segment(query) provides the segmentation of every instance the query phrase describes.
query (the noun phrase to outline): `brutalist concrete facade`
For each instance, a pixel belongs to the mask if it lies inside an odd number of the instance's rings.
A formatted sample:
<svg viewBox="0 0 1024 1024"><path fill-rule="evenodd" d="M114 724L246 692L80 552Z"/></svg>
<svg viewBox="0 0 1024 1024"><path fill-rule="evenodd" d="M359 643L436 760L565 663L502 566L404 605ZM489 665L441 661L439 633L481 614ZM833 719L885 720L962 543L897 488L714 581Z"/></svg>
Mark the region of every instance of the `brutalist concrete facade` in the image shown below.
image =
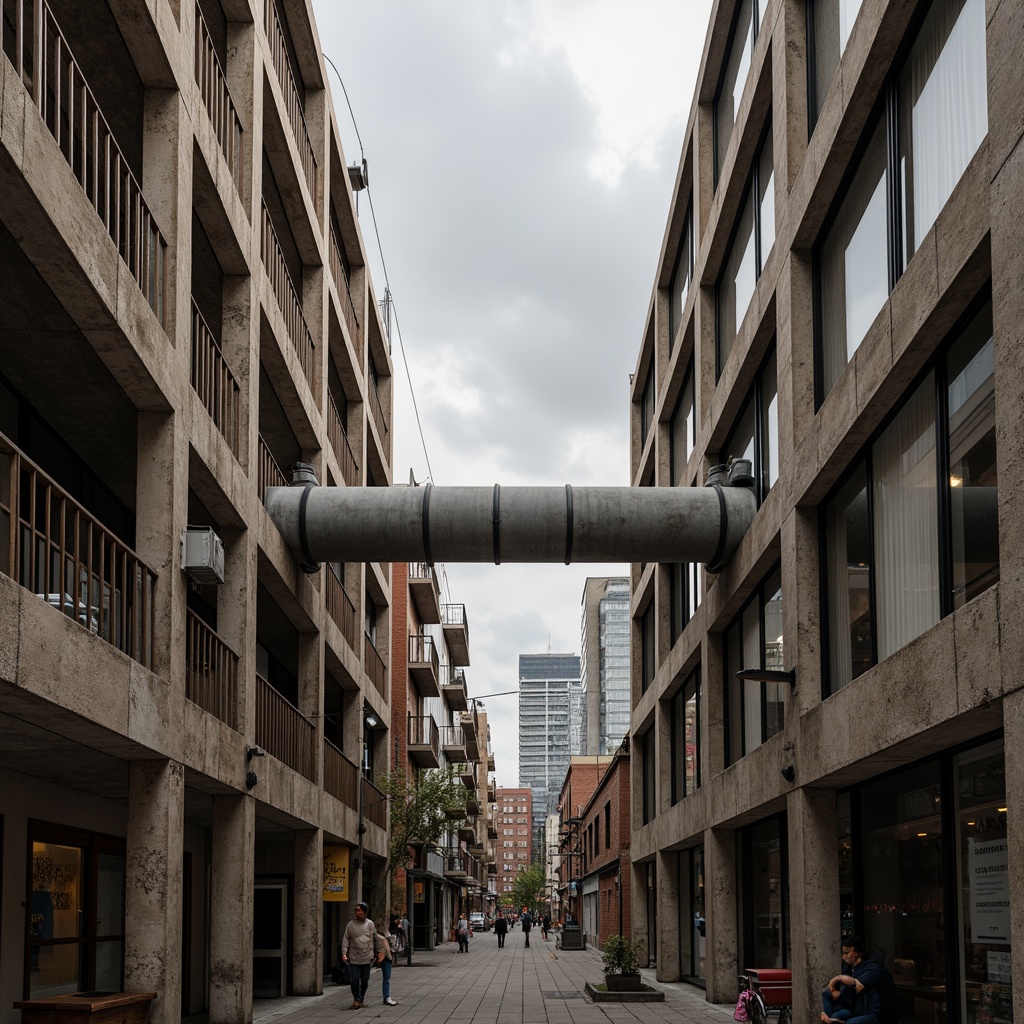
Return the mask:
<svg viewBox="0 0 1024 1024"><path fill-rule="evenodd" d="M0 822L2 829L0 1021L20 1020L13 1001L91 988L157 992L151 1019L166 1023L204 1010L212 1021L250 1021L254 994L318 994L359 886L368 892L386 847L385 805L371 780L387 761L388 712L389 566L353 564L300 568L261 506L264 487L289 483L293 462L310 463L322 484L387 487L391 481L391 354L369 278L354 194L363 170L346 166L311 7L302 0L168 0L80 4L57 0L5 7L0 64L0 548Z"/></svg>
<svg viewBox="0 0 1024 1024"><path fill-rule="evenodd" d="M689 566L635 565L632 571L633 933L646 939L660 979L696 979L716 1003L736 1000L738 972L748 967L791 967L795 1020L817 1019L821 988L838 971L840 934L859 931L889 958L905 1020L969 1021L1024 1016L1024 989L1017 983L1024 955L1024 693L1020 686L1024 357L1022 116L1024 8L1011 2L722 0L714 5L632 388L632 482L636 487L701 484L712 465L754 452L760 511L730 564L717 576ZM969 411L989 452L986 471L970 479L959 471ZM925 495L914 513L894 513L891 498ZM975 497L987 510L971 527L961 513ZM956 355L967 348L973 381L967 388ZM911 623L924 594L930 610Z"/></svg>

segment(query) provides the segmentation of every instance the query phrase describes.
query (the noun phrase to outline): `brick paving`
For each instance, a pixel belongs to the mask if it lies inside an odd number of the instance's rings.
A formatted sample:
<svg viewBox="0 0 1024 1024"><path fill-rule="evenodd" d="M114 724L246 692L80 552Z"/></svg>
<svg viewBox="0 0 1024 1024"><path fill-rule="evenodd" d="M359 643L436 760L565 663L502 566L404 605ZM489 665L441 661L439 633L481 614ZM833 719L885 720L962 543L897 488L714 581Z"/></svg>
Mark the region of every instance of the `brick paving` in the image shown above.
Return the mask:
<svg viewBox="0 0 1024 1024"><path fill-rule="evenodd" d="M363 1010L351 1010L351 992L348 986L328 985L322 996L255 1001L253 1024L304 1024L308 1022L337 1022L366 1024L379 1017L397 1024L636 1024L722 1024L732 1020L733 1006L706 1003L704 991L691 985L656 983L653 971L643 971L644 982L666 992L664 1003L593 1003L585 994L585 983L603 981L600 954L595 950L564 952L555 948L554 934L546 944L535 929L528 950L521 930L509 932L504 950L498 948L494 933L477 933L471 941L469 954L459 954L455 943L447 943L430 952L416 953L411 967L402 963L393 969L391 993L398 1006L384 1007L379 972L374 970Z"/></svg>

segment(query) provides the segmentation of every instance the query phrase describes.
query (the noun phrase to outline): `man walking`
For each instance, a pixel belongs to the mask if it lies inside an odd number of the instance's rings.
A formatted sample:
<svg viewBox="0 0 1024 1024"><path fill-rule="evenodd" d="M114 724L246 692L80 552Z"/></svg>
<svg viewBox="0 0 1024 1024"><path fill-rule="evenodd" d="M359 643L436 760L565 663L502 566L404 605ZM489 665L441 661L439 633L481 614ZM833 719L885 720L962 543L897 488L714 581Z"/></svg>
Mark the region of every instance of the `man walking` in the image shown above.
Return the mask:
<svg viewBox="0 0 1024 1024"><path fill-rule="evenodd" d="M469 923L464 913L461 913L456 923L455 930L458 943L458 953L469 952L469 939L472 934Z"/></svg>
<svg viewBox="0 0 1024 1024"><path fill-rule="evenodd" d="M350 982L353 995L352 1009L362 1008L373 962L376 957L383 959L384 954L374 922L368 919L368 905L364 902L359 902L354 909L354 919L347 924L341 940L341 961L349 967Z"/></svg>
<svg viewBox="0 0 1024 1024"><path fill-rule="evenodd" d="M521 924L522 930L525 936L525 948L530 948L530 933L532 928L533 922L532 916L527 907L524 907L521 917Z"/></svg>
<svg viewBox="0 0 1024 1024"><path fill-rule="evenodd" d="M494 923L494 928L498 941L498 948L504 948L506 935L508 930L508 923L503 915L499 913Z"/></svg>

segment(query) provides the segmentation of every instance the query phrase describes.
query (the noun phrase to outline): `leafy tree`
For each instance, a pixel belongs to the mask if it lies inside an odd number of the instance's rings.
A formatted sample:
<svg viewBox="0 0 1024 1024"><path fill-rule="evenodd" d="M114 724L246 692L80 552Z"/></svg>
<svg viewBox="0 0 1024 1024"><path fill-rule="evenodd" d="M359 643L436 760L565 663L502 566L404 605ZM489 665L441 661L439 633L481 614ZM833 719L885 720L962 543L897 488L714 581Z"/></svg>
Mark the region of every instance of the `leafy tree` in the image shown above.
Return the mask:
<svg viewBox="0 0 1024 1024"><path fill-rule="evenodd" d="M461 827L466 822L467 794L465 786L450 770L435 769L411 774L397 766L375 784L390 801L390 831L387 861L381 880L371 888L372 915L375 921L387 922L387 909L384 904L387 879L392 879L397 869L406 867L410 858L410 848L415 845L437 845L445 834Z"/></svg>
<svg viewBox="0 0 1024 1024"><path fill-rule="evenodd" d="M532 864L517 875L510 895L516 909L520 910L524 905L534 911L545 899L547 887L547 881L544 868L536 864Z"/></svg>

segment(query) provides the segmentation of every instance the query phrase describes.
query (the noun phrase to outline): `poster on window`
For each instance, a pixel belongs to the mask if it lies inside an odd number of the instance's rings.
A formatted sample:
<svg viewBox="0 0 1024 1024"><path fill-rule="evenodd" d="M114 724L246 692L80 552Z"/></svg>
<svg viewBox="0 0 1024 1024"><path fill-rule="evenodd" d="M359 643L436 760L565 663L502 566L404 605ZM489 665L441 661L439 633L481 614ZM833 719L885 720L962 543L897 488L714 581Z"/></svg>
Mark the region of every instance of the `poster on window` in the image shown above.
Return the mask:
<svg viewBox="0 0 1024 1024"><path fill-rule="evenodd" d="M349 847L325 844L323 848L323 902L330 902L349 901Z"/></svg>
<svg viewBox="0 0 1024 1024"><path fill-rule="evenodd" d="M970 910L972 943L1010 943L1010 912L1007 843L1005 838L989 841L978 841L968 838L968 865L970 885Z"/></svg>

